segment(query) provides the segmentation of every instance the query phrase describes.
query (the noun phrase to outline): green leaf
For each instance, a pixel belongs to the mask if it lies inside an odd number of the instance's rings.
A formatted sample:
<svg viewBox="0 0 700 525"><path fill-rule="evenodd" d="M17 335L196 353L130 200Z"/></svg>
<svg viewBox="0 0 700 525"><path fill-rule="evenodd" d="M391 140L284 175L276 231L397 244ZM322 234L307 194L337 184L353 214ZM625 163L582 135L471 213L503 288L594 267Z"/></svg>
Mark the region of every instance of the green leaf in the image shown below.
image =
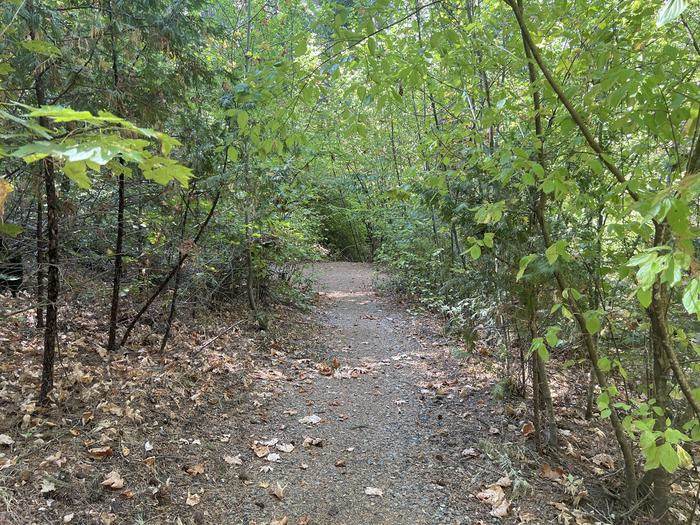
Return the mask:
<svg viewBox="0 0 700 525"><path fill-rule="evenodd" d="M5 223L0 223L0 233L1 233L10 237L16 237L21 234L24 230L24 228L20 226L15 224Z"/></svg>
<svg viewBox="0 0 700 525"><path fill-rule="evenodd" d="M585 321L586 330L591 334L595 334L599 331L601 327L600 312L596 310L589 310L583 314Z"/></svg>
<svg viewBox="0 0 700 525"><path fill-rule="evenodd" d="M516 281L519 281L523 276L529 264L536 259L537 259L538 255L536 254L531 254L521 258L519 264L519 270L516 276Z"/></svg>
<svg viewBox="0 0 700 525"><path fill-rule="evenodd" d="M659 447L659 460L661 465L667 472L672 473L676 471L680 465L680 461L678 455L673 447L670 443L667 442Z"/></svg>
<svg viewBox="0 0 700 525"><path fill-rule="evenodd" d="M688 313L693 314L698 314L700 317L700 278L696 277L689 282L685 289L682 299L683 304Z"/></svg>
<svg viewBox="0 0 700 525"><path fill-rule="evenodd" d="M83 189L90 189L92 185L90 178L86 174L86 165L85 161L69 161L65 163L63 170L67 177L75 182Z"/></svg>
<svg viewBox="0 0 700 525"><path fill-rule="evenodd" d="M652 298L652 289L648 288L643 288L639 287L636 291L636 295L640 303L643 308L647 308L650 306Z"/></svg>
<svg viewBox="0 0 700 525"><path fill-rule="evenodd" d="M249 116L247 112L243 111L239 111L236 118L238 127L242 130L246 130L248 126L249 118Z"/></svg>
<svg viewBox="0 0 700 525"><path fill-rule="evenodd" d="M688 6L687 0L667 0L658 14L656 22L657 27L660 27L672 21L681 16Z"/></svg>
<svg viewBox="0 0 700 525"><path fill-rule="evenodd" d="M33 53L34 53L51 57L60 55L61 53L59 48L49 42L38 40L27 40L22 43L22 47Z"/></svg>
<svg viewBox="0 0 700 525"><path fill-rule="evenodd" d="M480 258L481 254L481 248L476 244L475 244L470 247L469 252L470 255L473 260L476 260Z"/></svg>

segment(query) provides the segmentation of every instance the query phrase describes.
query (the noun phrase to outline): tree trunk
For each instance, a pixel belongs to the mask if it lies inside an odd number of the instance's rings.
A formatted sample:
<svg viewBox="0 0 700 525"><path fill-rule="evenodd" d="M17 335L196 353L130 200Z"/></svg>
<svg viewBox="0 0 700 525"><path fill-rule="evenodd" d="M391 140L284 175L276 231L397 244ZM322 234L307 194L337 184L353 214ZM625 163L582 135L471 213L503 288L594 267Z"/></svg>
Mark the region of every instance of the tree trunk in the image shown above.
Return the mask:
<svg viewBox="0 0 700 525"><path fill-rule="evenodd" d="M107 352L113 352L117 350L117 328L119 312L121 280L123 268L124 215L125 209L125 173L120 173L118 177L118 191L117 224L114 266L113 280L108 337ZM110 27L113 82L113 88L117 93L119 89L119 66L116 45L116 28L114 20L113 6L111 0L108 0L107 4ZM124 166L124 160L120 158L120 163Z"/></svg>
<svg viewBox="0 0 700 525"><path fill-rule="evenodd" d="M45 261L45 254L43 224L44 220L43 207L43 192L40 184L37 189L37 207L36 211L37 215L36 228L36 246L37 278L36 299L38 305L36 309L36 325L38 329L44 328L44 307ZM46 161L42 161L41 166L41 173L42 179L45 179Z"/></svg>
<svg viewBox="0 0 700 525"><path fill-rule="evenodd" d="M59 241L58 237L59 207L56 185L54 164L52 158L48 158L44 160L43 176L47 203L47 260L48 264L47 275L47 300L44 331L44 346L41 383L38 404L44 406L48 404L48 397L53 387L54 364L58 335L58 300L60 288L59 261ZM44 106L46 99L45 88L43 82L43 70L37 66L34 71L34 86L38 108ZM30 30L30 40L38 40L36 29L32 20ZM50 123L46 117L39 117L39 125L49 128ZM33 1L29 0L27 4L27 10L31 15L35 15Z"/></svg>
<svg viewBox="0 0 700 525"><path fill-rule="evenodd" d="M120 298L121 279L123 268L123 250L124 228L125 194L125 175L120 173L118 181L117 231L112 292L109 331L107 349L110 353L118 349L116 336L119 312Z"/></svg>

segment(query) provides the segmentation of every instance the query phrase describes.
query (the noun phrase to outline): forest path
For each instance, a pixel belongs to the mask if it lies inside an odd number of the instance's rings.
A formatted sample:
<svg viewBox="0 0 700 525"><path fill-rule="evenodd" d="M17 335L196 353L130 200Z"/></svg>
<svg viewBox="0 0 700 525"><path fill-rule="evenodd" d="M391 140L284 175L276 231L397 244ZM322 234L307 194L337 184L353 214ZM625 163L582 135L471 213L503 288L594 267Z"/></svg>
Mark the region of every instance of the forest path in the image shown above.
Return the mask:
<svg viewBox="0 0 700 525"><path fill-rule="evenodd" d="M380 295L373 288L374 271L370 265L350 263L317 264L312 271L321 301L320 324L328 330L300 344L318 349L315 361L341 366L329 377L330 369L318 370L313 362L302 359L283 372L287 380L276 383L275 395L251 430L249 440L280 440L268 448L281 457L277 462L251 457L242 493L237 491L234 498L244 524L279 523L296 523L364 525L397 524L475 524L481 516L489 520L487 509L472 496L477 478L500 476L495 468L491 473L460 453L466 448L477 446L478 435L487 435L489 427L466 418L465 405L475 404L478 394L467 385L466 392L475 395L465 401L458 392L464 373L457 370L457 361L451 358L447 340L434 327ZM318 424L299 422L306 416L320 416ZM285 488L281 499L270 494L278 485ZM306 437L321 440L321 446L303 444ZM275 448L291 442L295 448L290 453ZM370 495L377 488L383 495ZM273 467L268 473L260 467Z"/></svg>

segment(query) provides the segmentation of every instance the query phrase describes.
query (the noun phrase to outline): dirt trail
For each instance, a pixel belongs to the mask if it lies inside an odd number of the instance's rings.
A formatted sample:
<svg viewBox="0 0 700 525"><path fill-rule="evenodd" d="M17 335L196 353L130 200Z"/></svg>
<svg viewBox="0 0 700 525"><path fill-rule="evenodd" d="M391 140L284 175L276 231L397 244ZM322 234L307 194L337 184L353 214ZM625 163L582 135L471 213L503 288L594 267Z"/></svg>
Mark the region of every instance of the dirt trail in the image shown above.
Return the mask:
<svg viewBox="0 0 700 525"><path fill-rule="evenodd" d="M340 365L333 376L325 376L307 366L307 371L290 377L267 410L264 423L252 427L250 438L261 441L278 438L280 443L294 443L295 449L290 453L280 452L280 462L255 461L248 474L252 479L238 496L243 514L242 523L264 523L287 516L290 524L303 523L306 515L310 523L359 525L382 524L474 524L482 512L468 490L474 475L484 475L460 455L463 449L474 445L468 433L458 427L464 423L459 396L430 390L435 379L441 380L448 360L444 339L422 325L421 321L374 292L372 266L347 263L329 263L316 266L313 271L322 300L321 323L327 330L316 343L326 363ZM259 483L287 487L280 502L262 490ZM299 419L315 414L322 419L318 424L302 424ZM322 446L302 446L305 437L322 440ZM367 487L381 489L383 496L366 495ZM273 466L273 472L259 472L262 466ZM478 424L471 424L471 431L485 430Z"/></svg>

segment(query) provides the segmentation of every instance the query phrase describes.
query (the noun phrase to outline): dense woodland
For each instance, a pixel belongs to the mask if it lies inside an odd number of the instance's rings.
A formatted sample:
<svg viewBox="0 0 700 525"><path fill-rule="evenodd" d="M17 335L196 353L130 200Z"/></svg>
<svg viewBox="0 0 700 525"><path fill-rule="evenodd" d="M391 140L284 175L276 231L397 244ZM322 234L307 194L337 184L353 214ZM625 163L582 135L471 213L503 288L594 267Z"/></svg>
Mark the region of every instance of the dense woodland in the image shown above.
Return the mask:
<svg viewBox="0 0 700 525"><path fill-rule="evenodd" d="M567 416L553 400L552 389L571 389L570 408L599 421L619 461L614 476L618 522L698 523L700 439L700 206L700 7L695 0L605 2L601 0L444 0L405 2L386 0L5 0L0 6L0 283L1 325L23 320L35 329L37 352L26 356L42 375L25 379L22 401L49 421L58 419L65 398L56 387L58 356L69 369L73 357L60 354L68 328L87 312L95 317L88 336L108 359L139 349L145 336L155 357L174 351L173 335L234 306L263 332L274 321L271 304L304 306L309 301L302 270L307 262L330 259L378 263L390 276L390 289L443 316L449 334L460 339L467 353L487 352L498 372L497 398L525 397L533 429L531 444L544 457L561 453L559 426ZM16 372L0 339L3 382ZM14 403L3 385L0 406L4 413ZM0 463L8 468L12 454L5 448Z"/></svg>

